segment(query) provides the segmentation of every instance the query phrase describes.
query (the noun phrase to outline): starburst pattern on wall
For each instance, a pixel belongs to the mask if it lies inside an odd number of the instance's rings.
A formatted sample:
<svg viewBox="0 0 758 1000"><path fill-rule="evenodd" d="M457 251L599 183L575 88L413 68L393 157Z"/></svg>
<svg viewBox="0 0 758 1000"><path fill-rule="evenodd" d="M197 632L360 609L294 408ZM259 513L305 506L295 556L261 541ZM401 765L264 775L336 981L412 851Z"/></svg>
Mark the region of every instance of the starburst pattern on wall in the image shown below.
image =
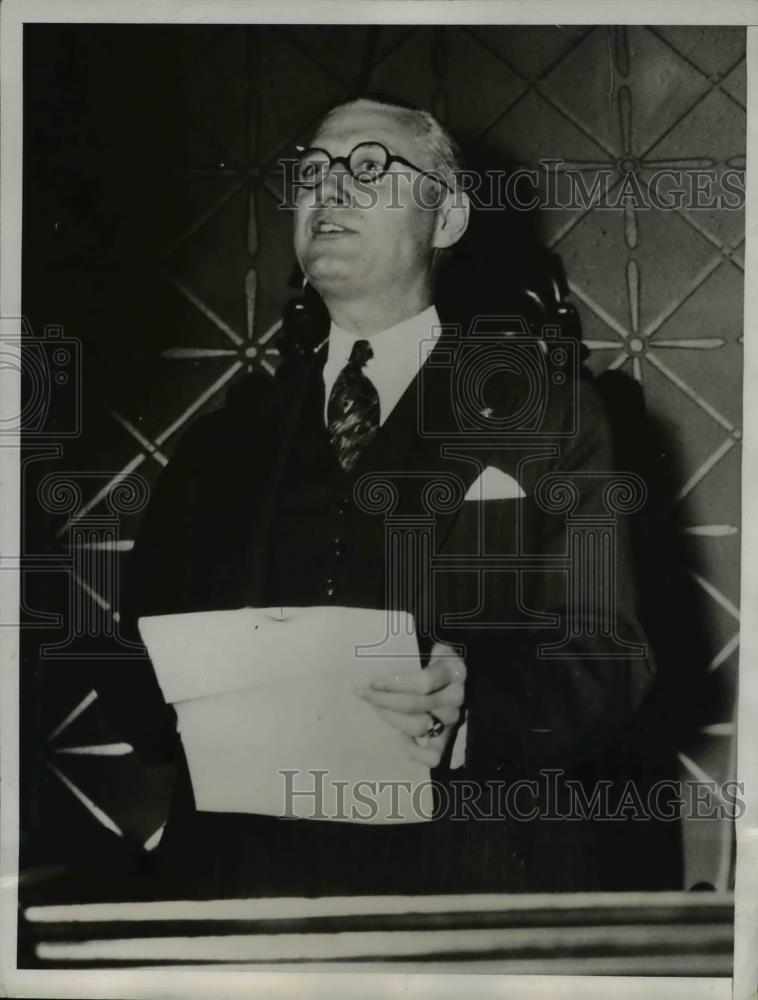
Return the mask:
<svg viewBox="0 0 758 1000"><path fill-rule="evenodd" d="M515 147L523 164L535 166L541 157L566 152L563 171L615 171L614 191L631 175L644 192L660 168L722 170L744 166L744 33L735 29L494 27L349 29L327 41L314 35L315 28L293 26L256 32L220 28L205 34L185 64L190 130L201 152L188 160L187 175L194 185L207 185L208 194L166 248L160 271L177 296L204 319L208 343L181 342L163 349L161 363L176 364L176 397L156 401L154 419L112 408L105 416L124 432L118 471L59 527L62 540L74 521L90 515L123 477L138 469L155 472L167 464L177 433L198 414L215 405L235 379L254 369L273 375L278 358L273 344L286 298L289 258L277 249L290 243L289 219L277 207L282 194L276 159L305 137L325 106L361 81L430 107L453 129L503 149ZM711 494L719 507L718 475L736 492L739 483L727 456L738 454L741 436L732 391L698 375L707 356L735 386L741 379L737 308L715 329L699 316L714 281L743 283L744 220L741 212L644 211L629 200L614 213L592 206L546 217L545 243L562 255L582 318L594 370L627 370L682 432L684 475L670 498L670 511ZM726 547L739 531L737 521L720 513L693 519L682 530L706 555L692 574L726 634L709 667L735 671L739 638L738 585ZM734 774L734 720L715 719L701 730L705 743L696 752L682 748L681 765L693 777ZM69 717L51 736L54 773L98 823L119 831L90 793L67 776L65 760L73 755L128 756L125 744L59 746L57 741L74 719ZM215 296L199 279L203 266L187 264L188 254L208 263L218 251L218 222L245 214L244 239L226 223L227 250L239 267L225 281L224 296ZM711 880L720 888L727 886L731 864L731 832L723 823L720 856ZM179 389L193 371L208 376L189 402ZM94 692L75 695L78 713L92 709ZM107 602L90 580L77 581L93 601ZM244 302L243 319L226 306L238 295ZM302 99L293 103L287 82L295 77ZM224 101L224 121L212 111ZM144 838L151 847L161 827ZM130 548L129 538L119 540L120 552ZM145 422L161 427L148 434Z"/></svg>

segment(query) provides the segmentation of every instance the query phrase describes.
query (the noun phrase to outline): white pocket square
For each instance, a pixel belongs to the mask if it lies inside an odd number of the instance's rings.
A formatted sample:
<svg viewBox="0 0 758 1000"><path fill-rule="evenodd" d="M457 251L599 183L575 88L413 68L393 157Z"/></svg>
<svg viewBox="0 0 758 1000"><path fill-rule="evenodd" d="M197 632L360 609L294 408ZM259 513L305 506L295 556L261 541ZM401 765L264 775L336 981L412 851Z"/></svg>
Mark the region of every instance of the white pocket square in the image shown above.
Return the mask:
<svg viewBox="0 0 758 1000"><path fill-rule="evenodd" d="M477 501L497 499L517 499L526 495L524 490L514 478L501 470L493 466L488 466L484 471L472 484L464 498L465 501Z"/></svg>

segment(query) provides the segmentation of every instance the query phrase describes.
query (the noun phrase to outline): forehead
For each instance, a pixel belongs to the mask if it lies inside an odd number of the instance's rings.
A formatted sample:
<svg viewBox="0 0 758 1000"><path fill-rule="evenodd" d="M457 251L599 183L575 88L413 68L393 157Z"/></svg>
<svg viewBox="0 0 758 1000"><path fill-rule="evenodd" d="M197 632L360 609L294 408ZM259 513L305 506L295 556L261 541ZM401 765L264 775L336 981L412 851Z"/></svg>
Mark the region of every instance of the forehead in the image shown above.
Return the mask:
<svg viewBox="0 0 758 1000"><path fill-rule="evenodd" d="M423 153L423 145L417 130L400 112L388 107L361 103L338 109L319 127L310 144L314 146L322 146L334 155L347 152L359 142L373 140L381 142L393 152L407 156Z"/></svg>

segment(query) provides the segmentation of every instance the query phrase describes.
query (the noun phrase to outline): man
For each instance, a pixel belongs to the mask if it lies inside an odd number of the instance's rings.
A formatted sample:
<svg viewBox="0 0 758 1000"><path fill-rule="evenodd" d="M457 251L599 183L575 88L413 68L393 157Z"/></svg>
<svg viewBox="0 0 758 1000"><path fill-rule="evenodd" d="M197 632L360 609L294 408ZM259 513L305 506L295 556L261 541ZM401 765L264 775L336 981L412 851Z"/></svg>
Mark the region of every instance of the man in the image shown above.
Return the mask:
<svg viewBox="0 0 758 1000"><path fill-rule="evenodd" d="M464 341L456 329L445 329L435 308L435 282L441 260L466 231L470 206L456 181L457 149L431 115L382 101L362 98L336 107L321 121L299 166L293 243L300 268L330 315L327 343L298 364L283 366L273 384L237 392L224 410L198 420L184 437L156 488L132 556L131 581L123 617L245 607L337 605L413 612L424 670L396 676L359 692L404 744L408 756L427 765L442 787L464 776L476 801L456 817L443 808L433 822L377 827L345 822L197 812L185 763L152 673L100 684L102 692L145 760L177 759L178 774L171 814L156 854L159 869L182 890L213 895L588 889L599 887L591 824L540 818L544 795L533 782L541 769L570 769L600 755L643 702L653 674L635 618L624 525L615 519L610 537L619 574L605 566L613 606L595 607L593 594L571 590L567 519L559 490L572 490L575 523L608 522L607 489L613 464L607 422L590 380L560 373L544 380L546 345L509 340L506 331ZM515 789L527 793L493 814L492 790ZM395 524L405 525L406 548L399 558L388 540ZM561 799L568 787L562 777L552 788ZM413 562L414 545L427 556Z"/></svg>

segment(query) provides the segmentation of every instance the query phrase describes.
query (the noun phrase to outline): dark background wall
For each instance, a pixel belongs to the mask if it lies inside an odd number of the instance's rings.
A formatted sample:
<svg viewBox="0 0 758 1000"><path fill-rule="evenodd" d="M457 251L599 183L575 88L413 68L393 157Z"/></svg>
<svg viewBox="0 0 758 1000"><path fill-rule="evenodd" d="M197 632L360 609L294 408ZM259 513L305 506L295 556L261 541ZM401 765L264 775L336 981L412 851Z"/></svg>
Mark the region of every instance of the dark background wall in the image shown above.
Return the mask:
<svg viewBox="0 0 758 1000"><path fill-rule="evenodd" d="M97 622L111 623L118 604L116 561L125 562L140 517L141 498L114 500L114 485L132 474L152 484L183 430L198 413L221 405L225 391L249 369L272 375L278 358L273 342L284 304L294 295L290 213L278 207L282 187L277 158L291 155L332 101L363 87L391 92L430 109L490 164L536 166L541 158L562 158L587 172L605 166L634 172L644 184L657 165L745 167L745 32L737 28L313 27L27 25L24 49L24 313L36 338L52 323L81 343L81 434L29 440L25 457L27 550L43 571L26 576L22 683L25 794L23 804L27 864L95 858L118 866L127 846L146 844L162 823L171 773L144 768L105 721L91 695L92 670L103 668ZM685 777L725 779L734 773L733 720L738 658L739 510L744 220L742 210L595 210L551 210L502 228L490 247L488 281L506 280L521 259L524 238L560 253L581 318L591 369L600 374L617 429L619 462L644 472L651 500L640 523L639 567L645 616L665 681L646 725ZM705 881L724 889L732 876L731 824L693 821L685 825L684 887ZM39 491L48 475L62 474L82 491L68 503ZM72 600L87 619L71 642L44 614L72 618Z"/></svg>

